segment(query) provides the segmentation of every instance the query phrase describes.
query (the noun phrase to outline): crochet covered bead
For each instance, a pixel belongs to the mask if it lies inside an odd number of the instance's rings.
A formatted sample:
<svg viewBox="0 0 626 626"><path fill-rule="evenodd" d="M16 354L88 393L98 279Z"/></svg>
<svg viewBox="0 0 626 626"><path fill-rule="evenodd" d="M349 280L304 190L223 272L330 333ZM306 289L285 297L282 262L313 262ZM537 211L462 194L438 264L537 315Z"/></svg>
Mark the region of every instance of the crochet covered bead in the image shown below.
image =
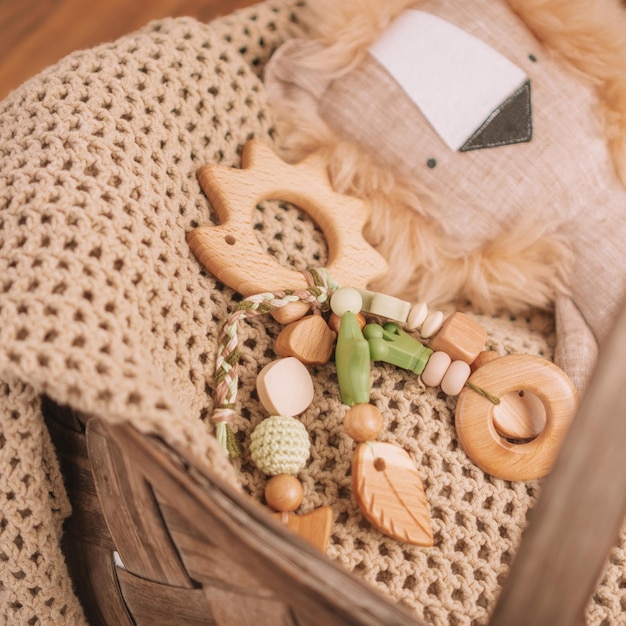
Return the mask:
<svg viewBox="0 0 626 626"><path fill-rule="evenodd" d="M289 474L297 474L305 465L310 453L310 445L307 431L303 424L294 417L284 416L271 416L263 421L256 427L251 436L250 450L252 459L259 469L268 475Z"/></svg>

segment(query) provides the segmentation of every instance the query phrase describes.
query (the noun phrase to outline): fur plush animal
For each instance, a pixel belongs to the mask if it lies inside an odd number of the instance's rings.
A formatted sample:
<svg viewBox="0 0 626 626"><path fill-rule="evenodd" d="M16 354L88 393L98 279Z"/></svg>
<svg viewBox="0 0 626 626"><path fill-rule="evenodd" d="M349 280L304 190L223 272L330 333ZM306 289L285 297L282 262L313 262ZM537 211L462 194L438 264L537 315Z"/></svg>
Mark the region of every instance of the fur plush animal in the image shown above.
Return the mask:
<svg viewBox="0 0 626 626"><path fill-rule="evenodd" d="M431 306L468 299L475 311L489 312L504 308L516 312L529 307L555 308L557 331L556 359L582 390L590 374L601 342L624 299L626 266L626 13L619 0L388 0L309 0L308 19L300 36L281 47L266 70L266 83L281 127L285 154L296 160L316 149L327 155L333 182L339 190L370 199L374 213L366 235L390 261L391 273L377 288L412 300L426 300Z"/></svg>

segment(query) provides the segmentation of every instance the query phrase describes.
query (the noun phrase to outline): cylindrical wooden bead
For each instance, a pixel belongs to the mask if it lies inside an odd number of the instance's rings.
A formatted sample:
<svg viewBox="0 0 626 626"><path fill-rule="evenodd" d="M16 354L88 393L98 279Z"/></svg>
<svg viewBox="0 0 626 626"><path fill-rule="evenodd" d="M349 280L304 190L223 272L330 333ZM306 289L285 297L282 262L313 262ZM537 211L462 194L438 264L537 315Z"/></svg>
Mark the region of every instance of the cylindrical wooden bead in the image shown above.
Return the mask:
<svg viewBox="0 0 626 626"><path fill-rule="evenodd" d="M407 319L406 326L409 330L418 330L424 322L428 314L428 308L425 302L414 304L411 308Z"/></svg>
<svg viewBox="0 0 626 626"><path fill-rule="evenodd" d="M420 329L420 334L422 338L428 338L434 335L441 328L444 318L444 314L440 311L431 311L426 317Z"/></svg>
<svg viewBox="0 0 626 626"><path fill-rule="evenodd" d="M473 362L484 347L487 338L487 334L484 328L466 314L459 312L455 312L446 318L440 329L430 340L429 347L435 351L446 351L453 360L462 360L469 364Z"/></svg>
<svg viewBox="0 0 626 626"><path fill-rule="evenodd" d="M446 352L434 352L431 356L421 376L423 383L428 386L436 386L440 385L448 368L451 363L451 358Z"/></svg>
<svg viewBox="0 0 626 626"><path fill-rule="evenodd" d="M337 335L339 332L341 321L341 317L340 317L334 313L329 316L328 325ZM359 326L362 331L367 322L365 318L362 313L357 313L356 318Z"/></svg>
<svg viewBox="0 0 626 626"><path fill-rule="evenodd" d="M460 360L455 360L450 365L445 373L441 383L441 388L444 393L451 396L457 396L462 390L471 373L470 365L464 361Z"/></svg>
<svg viewBox="0 0 626 626"><path fill-rule="evenodd" d="M295 476L287 474L280 474L271 478L267 483L265 489L265 499L268 506L276 511L283 512L291 512L296 510L300 506L303 496L303 491L302 484Z"/></svg>
<svg viewBox="0 0 626 626"><path fill-rule="evenodd" d="M345 432L358 443L375 440L382 431L384 426L384 421L380 412L374 405L365 403L355 405L349 409L344 418L343 424Z"/></svg>

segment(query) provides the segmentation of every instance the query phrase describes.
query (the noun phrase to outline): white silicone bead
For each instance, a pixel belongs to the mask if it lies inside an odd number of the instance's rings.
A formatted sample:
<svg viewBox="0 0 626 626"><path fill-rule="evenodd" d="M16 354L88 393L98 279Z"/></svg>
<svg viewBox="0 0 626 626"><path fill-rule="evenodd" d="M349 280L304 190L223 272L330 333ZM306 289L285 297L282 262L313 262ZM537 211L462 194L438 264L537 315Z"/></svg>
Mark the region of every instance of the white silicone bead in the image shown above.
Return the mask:
<svg viewBox="0 0 626 626"><path fill-rule="evenodd" d="M443 323L444 317L443 313L440 311L431 311L426 317L422 325L420 330L420 334L422 338L428 338L432 336L439 331Z"/></svg>
<svg viewBox="0 0 626 626"><path fill-rule="evenodd" d="M414 304L411 308L407 320L407 328L410 330L418 330L425 320L428 314L428 308L425 302Z"/></svg>
<svg viewBox="0 0 626 626"><path fill-rule="evenodd" d="M343 288L339 288L332 294L330 302L331 309L335 315L342 317L347 311L357 314L362 310L363 302L362 296L357 289L348 287Z"/></svg>
<svg viewBox="0 0 626 626"><path fill-rule="evenodd" d="M460 360L455 360L450 365L445 373L441 383L441 388L444 393L451 396L457 396L462 390L471 373L471 370L469 364Z"/></svg>
<svg viewBox="0 0 626 626"><path fill-rule="evenodd" d="M287 357L273 361L264 367L259 374L256 381L257 391L261 402L268 413L277 415L296 416L306 410L313 400L314 396L314 388L311 376L304 364L294 357Z"/></svg>
<svg viewBox="0 0 626 626"><path fill-rule="evenodd" d="M439 386L445 375L447 370L451 363L451 358L446 352L438 351L431 355L425 368L421 375L423 383L428 386Z"/></svg>

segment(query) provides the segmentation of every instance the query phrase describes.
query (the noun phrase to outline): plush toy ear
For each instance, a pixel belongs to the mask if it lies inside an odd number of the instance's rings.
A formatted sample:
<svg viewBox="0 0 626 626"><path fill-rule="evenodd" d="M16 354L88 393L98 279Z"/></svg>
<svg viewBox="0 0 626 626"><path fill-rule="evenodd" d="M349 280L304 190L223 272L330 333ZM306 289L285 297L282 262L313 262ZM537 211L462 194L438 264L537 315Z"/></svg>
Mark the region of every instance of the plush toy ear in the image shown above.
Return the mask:
<svg viewBox="0 0 626 626"><path fill-rule="evenodd" d="M598 346L594 335L573 300L566 296L558 296L555 304L556 332L557 342L554 355L555 361L570 377L578 389L584 389L590 372L598 357Z"/></svg>

